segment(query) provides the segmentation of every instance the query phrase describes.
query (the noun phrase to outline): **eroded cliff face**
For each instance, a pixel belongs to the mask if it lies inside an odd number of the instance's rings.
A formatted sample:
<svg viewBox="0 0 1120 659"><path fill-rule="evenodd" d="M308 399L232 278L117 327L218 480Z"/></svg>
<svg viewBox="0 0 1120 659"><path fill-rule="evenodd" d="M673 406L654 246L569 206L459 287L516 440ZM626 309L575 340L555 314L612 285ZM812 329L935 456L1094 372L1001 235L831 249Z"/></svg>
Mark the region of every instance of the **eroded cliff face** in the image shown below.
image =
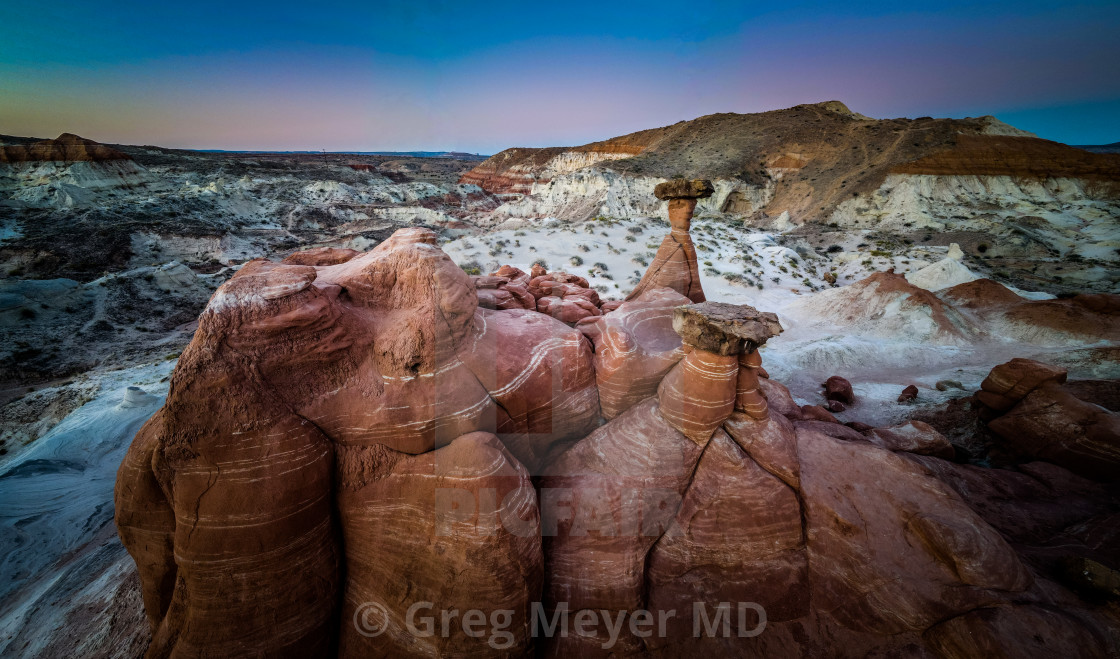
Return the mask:
<svg viewBox="0 0 1120 659"><path fill-rule="evenodd" d="M1105 657L1120 634L1116 612L1075 595L1059 578L1056 557L1116 561L1120 549L1110 537L1064 535L1069 527L1117 514L1116 489L1041 462L1017 472L958 464L929 454L949 444L930 427L858 430L795 404L784 386L766 377L759 347L780 330L777 317L743 305L693 304L670 288L653 288L634 299L566 324L538 308L479 309L478 285L441 252L431 231L407 228L366 254L309 253L282 264L254 260L216 292L173 376L167 402L137 435L117 476L116 521L122 540L137 563L153 639L148 656L263 654L271 656L565 656L712 653L754 656L905 654L960 656L978 643L1018 656L1065 650ZM533 289L573 287L563 275L501 270L484 283ZM1120 436L1095 433L1094 451L1112 454ZM1029 395L1016 422L1037 411ZM1093 427L1112 428L1113 418L1096 414ZM1000 377L999 392L1012 391L1015 377ZM1103 309L1114 301L1093 298L1082 305ZM1014 524L1031 519L1029 535ZM908 285L891 279L871 287Z"/></svg>
<svg viewBox="0 0 1120 659"><path fill-rule="evenodd" d="M505 204L477 219L486 226L511 218L556 218L578 222L599 215L614 217L656 216L662 212L649 194L653 185L668 178L702 176L714 181L718 193L700 206L700 213L746 219L750 225L786 231L807 223L835 224L844 229L910 231L923 229L969 231L1005 235L998 223L1021 217L1041 218L1044 244L1060 251L1069 238L1060 234L1074 226L1092 224L1101 236L1092 238L1086 255L1099 253L1116 240L1116 218L1120 213L1120 155L1093 153L1040 139L991 118L876 120L854 113L836 101L750 115L719 114L573 148L513 149L499 153L466 174L462 180L503 196Z"/></svg>
<svg viewBox="0 0 1120 659"><path fill-rule="evenodd" d="M87 205L96 200L100 193L146 188L156 183L155 179L127 154L102 144L67 133L53 140L46 140L29 144L0 147L0 194L20 204L33 207L42 206L58 208Z"/></svg>
<svg viewBox="0 0 1120 659"><path fill-rule="evenodd" d="M632 156L637 151L626 149L614 151L547 149L508 149L495 156L463 175L459 181L464 184L474 184L492 194L504 196L531 194L536 186L550 183L555 178L571 172L592 166L601 161L623 159Z"/></svg>
<svg viewBox="0 0 1120 659"><path fill-rule="evenodd" d="M550 217L578 222L601 216L616 218L623 217L658 217L668 219L667 209L652 194L654 187L665 179L646 176L632 176L596 165L566 173L544 182L534 182L522 196L511 195L509 200L476 220L485 225L494 225L510 219L537 219ZM728 214L742 216L753 215L765 206L773 193L773 186L750 186L739 179L712 179L715 191L712 197L700 200L697 212L705 215Z"/></svg>

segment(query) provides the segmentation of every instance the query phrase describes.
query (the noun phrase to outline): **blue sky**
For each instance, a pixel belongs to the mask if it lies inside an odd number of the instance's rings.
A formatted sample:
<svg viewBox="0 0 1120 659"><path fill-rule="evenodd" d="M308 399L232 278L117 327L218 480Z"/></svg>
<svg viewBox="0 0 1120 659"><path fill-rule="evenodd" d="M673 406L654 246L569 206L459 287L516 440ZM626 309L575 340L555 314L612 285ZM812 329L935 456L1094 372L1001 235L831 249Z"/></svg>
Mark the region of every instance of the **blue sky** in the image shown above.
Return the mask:
<svg viewBox="0 0 1120 659"><path fill-rule="evenodd" d="M0 133L52 136L68 130L101 141L202 148L377 150L451 149L490 153L506 147L577 144L716 112L754 112L834 98L874 117L994 115L1041 136L1074 144L1120 141L1120 3L966 2L743 2L391 3L193 2L189 3L89 2L35 3L9 0L0 6Z"/></svg>

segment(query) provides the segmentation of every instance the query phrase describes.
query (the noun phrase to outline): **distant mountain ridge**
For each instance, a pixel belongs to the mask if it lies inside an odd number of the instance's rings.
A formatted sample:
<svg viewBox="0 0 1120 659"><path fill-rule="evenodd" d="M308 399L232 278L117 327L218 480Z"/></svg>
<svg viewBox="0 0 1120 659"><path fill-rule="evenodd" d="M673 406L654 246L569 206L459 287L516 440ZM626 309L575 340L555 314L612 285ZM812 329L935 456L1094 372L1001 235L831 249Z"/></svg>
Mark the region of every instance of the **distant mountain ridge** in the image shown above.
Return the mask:
<svg viewBox="0 0 1120 659"><path fill-rule="evenodd" d="M1108 144L1100 145L1072 145L1077 148L1096 153L1120 153L1120 141Z"/></svg>

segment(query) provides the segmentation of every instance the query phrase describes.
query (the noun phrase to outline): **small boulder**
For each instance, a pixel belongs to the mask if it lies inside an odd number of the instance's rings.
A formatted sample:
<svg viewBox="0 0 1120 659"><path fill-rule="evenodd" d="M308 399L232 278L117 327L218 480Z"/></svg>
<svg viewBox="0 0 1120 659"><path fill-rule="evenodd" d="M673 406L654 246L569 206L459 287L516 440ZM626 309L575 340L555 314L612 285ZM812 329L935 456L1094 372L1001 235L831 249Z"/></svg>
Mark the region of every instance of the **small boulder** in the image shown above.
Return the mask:
<svg viewBox="0 0 1120 659"><path fill-rule="evenodd" d="M855 398L851 383L847 379L835 375L828 378L823 385L825 389L825 399L832 401L838 401L846 405L854 404Z"/></svg>
<svg viewBox="0 0 1120 659"><path fill-rule="evenodd" d="M897 400L898 403L907 403L915 400L918 396L918 388L914 385L909 385L902 391Z"/></svg>
<svg viewBox="0 0 1120 659"><path fill-rule="evenodd" d="M846 408L844 404L837 400L829 400L827 404L827 408L830 412L837 413L843 412Z"/></svg>
<svg viewBox="0 0 1120 659"><path fill-rule="evenodd" d="M1061 384L1067 380L1067 370L1063 368L1028 359L1016 358L995 367L981 384L981 390L1002 396L1004 400L998 401L1004 405L1009 401L1013 404L1023 399L1032 391L1044 384L1051 382ZM992 408L1001 411L1007 411L1011 406ZM981 399L987 405L989 400Z"/></svg>
<svg viewBox="0 0 1120 659"><path fill-rule="evenodd" d="M951 388L963 390L964 388L961 382L953 380L940 380L935 384L935 388L940 391L946 391Z"/></svg>

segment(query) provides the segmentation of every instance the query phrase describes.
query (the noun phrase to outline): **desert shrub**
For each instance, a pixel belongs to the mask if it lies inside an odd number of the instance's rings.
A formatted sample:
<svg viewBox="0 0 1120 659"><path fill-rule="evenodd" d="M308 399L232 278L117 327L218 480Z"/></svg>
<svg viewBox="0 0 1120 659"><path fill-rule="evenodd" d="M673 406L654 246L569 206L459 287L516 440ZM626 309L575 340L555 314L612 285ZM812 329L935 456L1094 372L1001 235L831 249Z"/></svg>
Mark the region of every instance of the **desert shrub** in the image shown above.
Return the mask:
<svg viewBox="0 0 1120 659"><path fill-rule="evenodd" d="M833 244L828 247L826 251L829 253L837 253L843 251L840 245Z"/></svg>
<svg viewBox="0 0 1120 659"><path fill-rule="evenodd" d="M578 266L582 265L584 261L581 257L577 256L573 256L569 259L569 263L573 266Z"/></svg>

